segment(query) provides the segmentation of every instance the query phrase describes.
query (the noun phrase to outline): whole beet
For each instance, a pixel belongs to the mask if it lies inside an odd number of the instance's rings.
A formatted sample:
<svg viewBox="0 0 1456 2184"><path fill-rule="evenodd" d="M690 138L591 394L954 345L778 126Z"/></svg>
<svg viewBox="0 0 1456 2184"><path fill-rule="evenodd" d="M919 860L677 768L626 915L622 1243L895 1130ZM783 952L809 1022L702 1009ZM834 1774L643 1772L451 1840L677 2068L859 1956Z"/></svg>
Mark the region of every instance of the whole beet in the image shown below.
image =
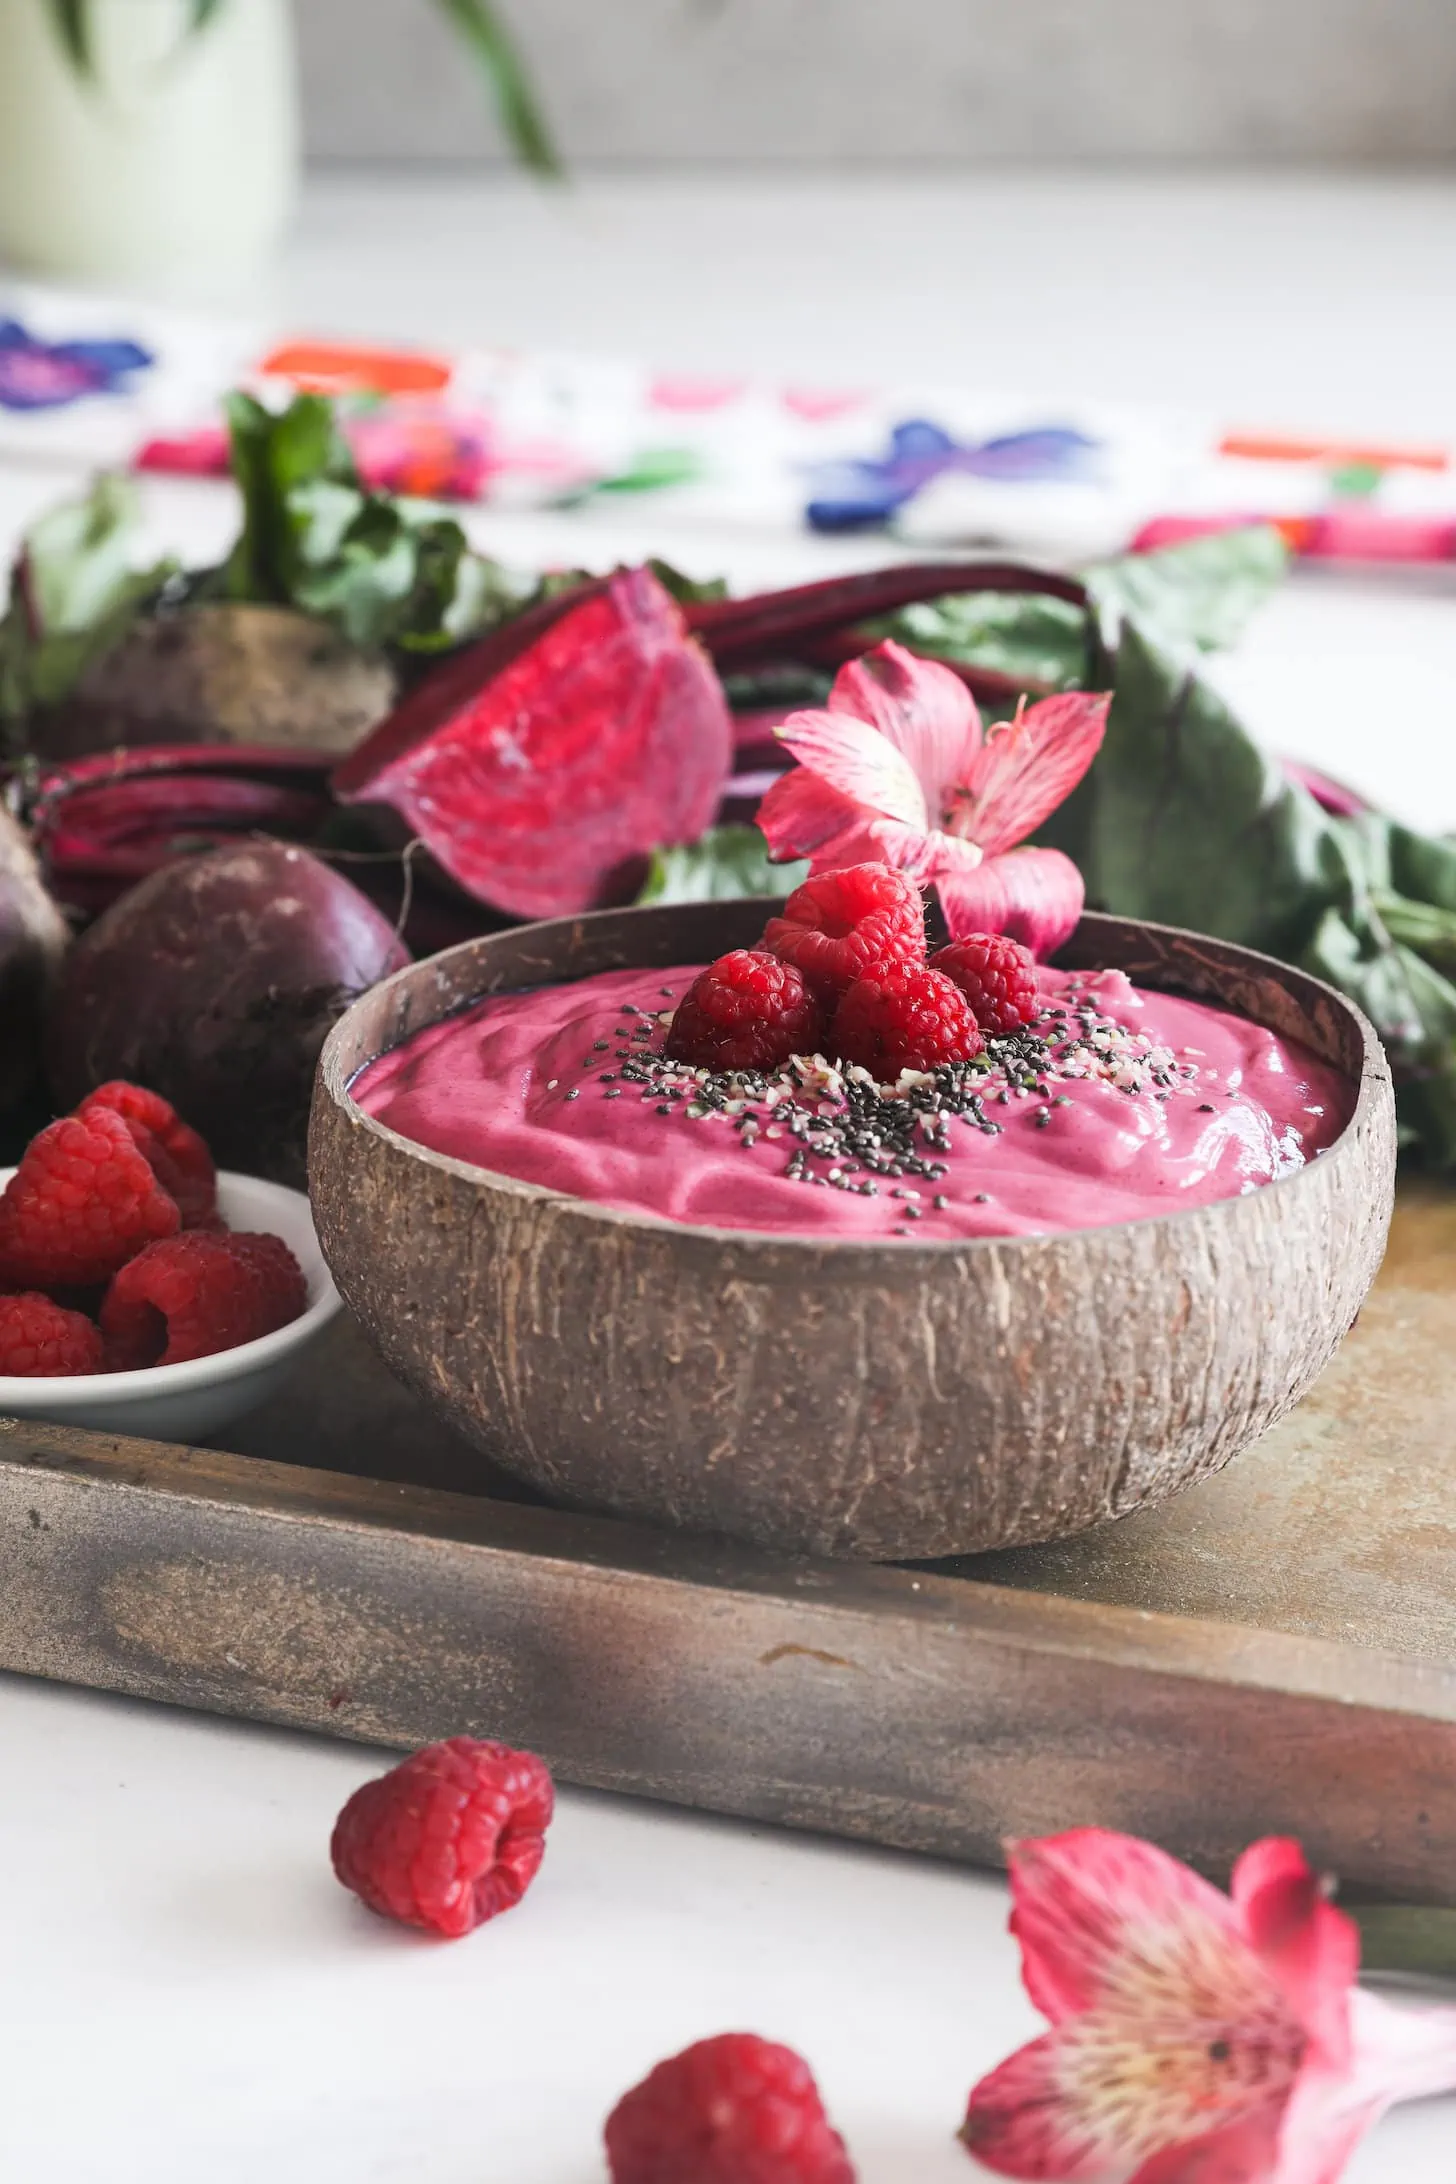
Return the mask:
<svg viewBox="0 0 1456 2184"><path fill-rule="evenodd" d="M101 916L71 949L48 1025L45 1062L58 1103L68 1109L103 1081L122 1077L161 1092L207 1138L219 1164L299 1186L304 1183L306 1126L316 1059L331 1025L360 993L411 959L389 924L349 882L305 850L277 842L246 842L171 864L139 883Z"/></svg>
<svg viewBox="0 0 1456 2184"><path fill-rule="evenodd" d="M38 1072L43 1006L60 966L69 934L64 917L46 890L24 829L0 806L0 1115L21 1098Z"/></svg>

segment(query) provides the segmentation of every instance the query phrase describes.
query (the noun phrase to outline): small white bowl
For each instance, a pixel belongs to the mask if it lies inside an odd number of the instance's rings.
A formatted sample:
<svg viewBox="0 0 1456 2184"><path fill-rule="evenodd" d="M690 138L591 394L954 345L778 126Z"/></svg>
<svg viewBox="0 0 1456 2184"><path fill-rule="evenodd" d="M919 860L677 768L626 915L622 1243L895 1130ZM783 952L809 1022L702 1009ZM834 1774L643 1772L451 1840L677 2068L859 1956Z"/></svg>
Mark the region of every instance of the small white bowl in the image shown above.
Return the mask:
<svg viewBox="0 0 1456 2184"><path fill-rule="evenodd" d="M274 1233L290 1246L307 1281L308 1305L300 1317L274 1333L209 1357L125 1373L50 1378L0 1377L0 1414L169 1441L201 1441L263 1402L290 1376L309 1347L341 1309L341 1301L320 1252L307 1195L268 1181L225 1171L219 1175L219 1208L230 1229ZM16 1171L0 1169L0 1190Z"/></svg>

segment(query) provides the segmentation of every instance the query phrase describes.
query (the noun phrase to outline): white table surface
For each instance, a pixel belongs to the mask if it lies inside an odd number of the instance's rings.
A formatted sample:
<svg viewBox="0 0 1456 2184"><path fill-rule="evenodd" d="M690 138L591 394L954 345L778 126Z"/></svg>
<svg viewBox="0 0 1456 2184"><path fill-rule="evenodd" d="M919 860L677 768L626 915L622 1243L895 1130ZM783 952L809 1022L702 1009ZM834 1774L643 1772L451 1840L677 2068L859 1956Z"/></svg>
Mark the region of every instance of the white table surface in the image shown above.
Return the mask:
<svg viewBox="0 0 1456 2184"><path fill-rule="evenodd" d="M337 1806L383 1760L368 1750L0 1677L0 2177L14 2184L334 2184L594 2184L604 2111L656 2058L710 2031L750 2027L796 2043L811 2060L868 2184L939 2184L972 2173L951 2137L972 2080L1038 2026L1018 1987L1000 1882L951 1867L567 1790L540 1878L523 1907L460 1945L436 1946L371 1919L332 1882L326 1844ZM317 184L268 304L294 326L436 341L483 339L643 353L669 364L857 377L990 378L1059 393L1211 403L1256 424L1456 438L1456 184L1020 178L1006 182L593 184L573 198L540 200L499 185ZM1343 774L1426 826L1456 827L1456 585L1438 572L1418 579L1319 576L1295 580L1220 674L1270 743ZM749 583L876 557L873 545L663 533L640 511L593 530L602 558L652 549ZM1399 2111L1350 2167L1355 2183L1448 2184L1456 2164L1456 2101ZM172 546L196 553L221 540L231 516L223 489L153 486L152 525ZM480 538L523 562L586 551L561 519L476 518ZM34 467L0 472L0 541L70 481Z"/></svg>

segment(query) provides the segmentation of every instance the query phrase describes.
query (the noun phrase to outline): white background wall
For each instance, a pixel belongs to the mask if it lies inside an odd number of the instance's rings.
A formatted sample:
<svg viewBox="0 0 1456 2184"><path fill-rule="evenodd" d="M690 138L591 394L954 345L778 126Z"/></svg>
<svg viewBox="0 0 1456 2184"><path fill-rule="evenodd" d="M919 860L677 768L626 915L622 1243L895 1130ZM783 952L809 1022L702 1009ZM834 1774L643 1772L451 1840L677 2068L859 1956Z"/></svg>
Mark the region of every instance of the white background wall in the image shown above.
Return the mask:
<svg viewBox="0 0 1456 2184"><path fill-rule="evenodd" d="M1005 160L1044 166L1075 160L1432 162L1456 155L1456 0L499 0L529 53L566 150L579 161L954 163ZM299 0L311 151L322 158L469 159L492 153L498 145L464 61L432 0Z"/></svg>

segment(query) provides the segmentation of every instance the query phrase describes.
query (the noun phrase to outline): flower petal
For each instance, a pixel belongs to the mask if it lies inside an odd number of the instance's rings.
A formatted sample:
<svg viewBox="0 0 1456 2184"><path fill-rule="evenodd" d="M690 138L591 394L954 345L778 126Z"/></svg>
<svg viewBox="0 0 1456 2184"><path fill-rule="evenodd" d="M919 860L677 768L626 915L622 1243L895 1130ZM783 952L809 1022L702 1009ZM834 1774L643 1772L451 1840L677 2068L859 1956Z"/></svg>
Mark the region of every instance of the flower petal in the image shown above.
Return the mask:
<svg viewBox="0 0 1456 2184"><path fill-rule="evenodd" d="M1021 848L988 857L973 869L954 872L936 871L934 875L952 939L974 932L1001 932L1027 946L1039 960L1045 960L1071 935L1080 920L1085 898L1081 873L1068 857L1054 849Z"/></svg>
<svg viewBox="0 0 1456 2184"><path fill-rule="evenodd" d="M1029 708L1017 720L994 727L962 780L962 792L944 819L951 829L978 841L989 857L1022 841L1062 802L1085 774L1103 740L1111 698L1078 692L1048 698Z"/></svg>
<svg viewBox="0 0 1456 2184"><path fill-rule="evenodd" d="M1237 2028L1188 2025L1161 2039L1153 2027L1125 2027L1091 2012L1077 2017L1014 2054L973 2089L960 2137L979 2162L1000 2174L1058 2184L1275 2184L1281 2125L1296 2067L1293 2059L1271 2082L1260 2071L1266 2058L1257 2043L1241 2043Z"/></svg>
<svg viewBox="0 0 1456 2184"><path fill-rule="evenodd" d="M1143 1992L1163 2016L1198 1992L1201 2017L1236 2015L1252 1992L1265 1997L1274 1990L1245 1939L1231 1900L1168 1854L1140 1839L1095 1827L1012 1844L1008 1859L1013 1899L1011 1929L1023 1949L1023 1977L1032 2000L1055 2026L1070 2015Z"/></svg>
<svg viewBox="0 0 1456 2184"><path fill-rule="evenodd" d="M917 777L929 817L933 819L944 807L949 789L966 778L984 739L976 703L962 679L944 665L922 659L889 640L840 669L828 702L831 710L867 721L905 758Z"/></svg>
<svg viewBox="0 0 1456 2184"><path fill-rule="evenodd" d="M1102 2136L1063 2088L1061 2073L1061 2044L1053 2032L1021 2048L980 2081L972 2091L960 2137L977 2161L997 2174L1020 2179L1055 2180L1055 2184L1100 2184L1108 2170L1108 2151Z"/></svg>
<svg viewBox="0 0 1456 2184"><path fill-rule="evenodd" d="M756 820L765 837L771 857L781 861L813 855L851 829L859 827L869 815L853 799L832 788L808 768L795 766L767 791L760 804Z"/></svg>
<svg viewBox="0 0 1456 2184"><path fill-rule="evenodd" d="M917 773L897 746L868 722L847 712L807 711L791 715L775 733L805 766L838 792L902 824L925 831L930 825L930 811Z"/></svg>
<svg viewBox="0 0 1456 2184"><path fill-rule="evenodd" d="M1276 2100L1225 2128L1154 2155L1137 2169L1129 2184L1275 2184L1280 2144L1280 2128L1286 2104Z"/></svg>
<svg viewBox="0 0 1456 2184"><path fill-rule="evenodd" d="M885 863L926 883L943 872L971 870L981 861L977 845L904 825L884 817L831 788L807 767L797 766L769 787L756 815L774 860L809 857L816 873L864 862Z"/></svg>
<svg viewBox="0 0 1456 2184"><path fill-rule="evenodd" d="M1241 1911L1248 1939L1275 1978L1324 2060L1341 2070L1350 2056L1349 1997L1359 1968L1360 1942L1355 1923L1326 1900L1322 1886L1297 1841L1270 1837L1251 1845L1236 1863L1231 1882L1232 1898Z"/></svg>

